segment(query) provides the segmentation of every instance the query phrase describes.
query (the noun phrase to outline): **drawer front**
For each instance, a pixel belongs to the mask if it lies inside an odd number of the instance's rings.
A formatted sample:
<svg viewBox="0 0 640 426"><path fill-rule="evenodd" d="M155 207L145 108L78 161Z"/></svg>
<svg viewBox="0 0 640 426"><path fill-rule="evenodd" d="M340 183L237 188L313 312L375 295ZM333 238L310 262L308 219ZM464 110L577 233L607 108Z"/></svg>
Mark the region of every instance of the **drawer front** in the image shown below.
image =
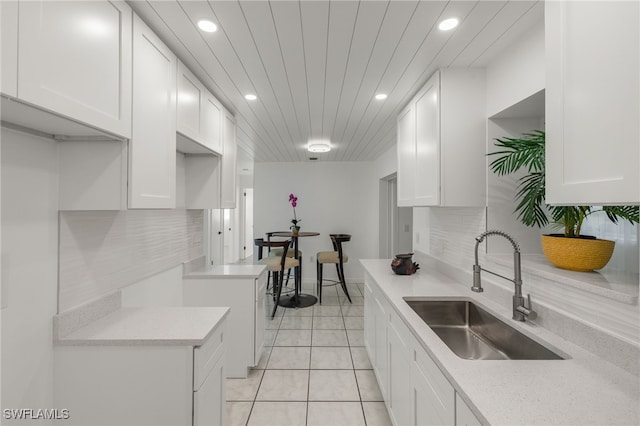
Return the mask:
<svg viewBox="0 0 640 426"><path fill-rule="evenodd" d="M209 374L211 370L218 360L222 358L224 353L225 347L224 342L226 325L225 327L226 320L223 323L219 325L204 343L203 345L194 348L194 371L193 390L198 390Z"/></svg>

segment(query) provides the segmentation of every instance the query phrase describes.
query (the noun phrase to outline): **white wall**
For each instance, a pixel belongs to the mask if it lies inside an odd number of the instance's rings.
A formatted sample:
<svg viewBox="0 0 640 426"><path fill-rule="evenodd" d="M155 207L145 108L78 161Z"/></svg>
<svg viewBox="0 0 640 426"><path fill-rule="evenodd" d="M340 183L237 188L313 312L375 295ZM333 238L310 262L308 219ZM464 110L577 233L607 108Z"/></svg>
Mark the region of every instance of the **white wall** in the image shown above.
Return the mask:
<svg viewBox="0 0 640 426"><path fill-rule="evenodd" d="M544 22L542 19L538 24L498 55L486 68L487 118L497 113L545 88L545 75Z"/></svg>
<svg viewBox="0 0 640 426"><path fill-rule="evenodd" d="M53 375L52 318L56 311L57 283L58 213L57 163L56 144L52 141L3 129L1 133L2 212L1 216L2 238L2 292L3 296L2 323L2 408L53 408Z"/></svg>
<svg viewBox="0 0 640 426"><path fill-rule="evenodd" d="M475 237L486 230L485 208L480 207L464 208L416 207L413 214L414 220L414 249L430 255L446 263L470 272L473 264L475 243Z"/></svg>
<svg viewBox="0 0 640 426"><path fill-rule="evenodd" d="M118 289L202 255L203 210L144 210L77 212L60 212L60 229L59 313L96 299Z"/></svg>
<svg viewBox="0 0 640 426"><path fill-rule="evenodd" d="M397 147L398 146L394 145L382 154L374 161L373 165L373 169L375 176L378 180L393 174L397 172Z"/></svg>
<svg viewBox="0 0 640 426"><path fill-rule="evenodd" d="M522 172L514 175L500 176L494 173L489 169L488 164L497 157L489 156L487 160L487 229L499 229L511 235L519 243L522 253L531 254L542 254L540 234L549 230L524 226L517 217L514 211L517 204L514 200L514 196L517 192L518 179L526 173ZM508 118L488 120L487 129L488 136L487 151L492 152L499 150L494 144L494 139L507 137L516 138L521 136L523 132L529 132L536 129L541 129L540 120L536 117L528 117L526 118ZM498 238L487 241L487 252L493 254L513 253L512 245L505 239Z"/></svg>
<svg viewBox="0 0 640 426"><path fill-rule="evenodd" d="M347 280L361 282L364 273L357 259L363 258L376 258L378 254L378 179L373 162L313 162L255 163L254 182L254 238L264 237L265 231L288 231L293 212L288 200L289 193L294 193L298 198L297 216L301 221L301 231L320 231L320 236L300 239L300 250L304 253L303 274L303 282L316 282L315 254L319 251L332 250L329 233L347 233L352 235L352 240L344 245L350 261L344 266ZM335 268L325 268L326 276L331 279L335 276Z"/></svg>

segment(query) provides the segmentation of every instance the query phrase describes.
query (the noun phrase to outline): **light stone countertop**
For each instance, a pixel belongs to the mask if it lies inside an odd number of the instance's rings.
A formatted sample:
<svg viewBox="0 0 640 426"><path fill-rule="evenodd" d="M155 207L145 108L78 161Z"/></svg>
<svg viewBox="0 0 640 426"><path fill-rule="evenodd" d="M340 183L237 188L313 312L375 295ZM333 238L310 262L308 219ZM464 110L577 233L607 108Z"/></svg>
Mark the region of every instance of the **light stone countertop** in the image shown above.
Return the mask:
<svg viewBox="0 0 640 426"><path fill-rule="evenodd" d="M387 300L403 320L410 330L475 414L485 423L496 425L554 425L635 425L640 424L640 387L639 378L570 342L531 322L518 322L511 319L511 306L501 306L482 295L471 292L469 287L435 271L435 264L421 262L421 269L413 276L398 276L391 271L389 259L360 260L366 272L378 284ZM402 297L462 299L470 300L494 314L519 331L568 358L563 360L467 360L457 357L405 302Z"/></svg>
<svg viewBox="0 0 640 426"><path fill-rule="evenodd" d="M638 273L625 273L617 271L606 271L576 272L558 268L550 264L543 255L525 254L522 258L522 272L532 274L542 278L553 281L620 302L633 305L637 304L639 298ZM507 267L513 268L513 254L508 255L491 255L487 257L488 261Z"/></svg>
<svg viewBox="0 0 640 426"><path fill-rule="evenodd" d="M185 273L182 277L186 278L258 278L266 269L266 265L242 264L234 264L230 265L216 265L200 267Z"/></svg>
<svg viewBox="0 0 640 426"><path fill-rule="evenodd" d="M54 342L58 345L103 345L107 346L120 345L165 345L200 346L213 332L228 314L230 308L224 307L145 307L143 308L121 308L79 329L59 338Z"/></svg>

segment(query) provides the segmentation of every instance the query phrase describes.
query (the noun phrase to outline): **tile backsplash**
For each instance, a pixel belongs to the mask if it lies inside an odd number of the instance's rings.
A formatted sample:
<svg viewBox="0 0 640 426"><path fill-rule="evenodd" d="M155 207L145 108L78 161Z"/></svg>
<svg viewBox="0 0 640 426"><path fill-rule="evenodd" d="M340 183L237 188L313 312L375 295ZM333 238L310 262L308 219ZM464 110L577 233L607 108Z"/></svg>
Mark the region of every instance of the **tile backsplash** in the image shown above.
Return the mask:
<svg viewBox="0 0 640 426"><path fill-rule="evenodd" d="M451 265L458 267L464 270L471 270L475 245L475 237L486 230L486 209L482 207L447 208L429 207L414 208L414 250L418 250Z"/></svg>
<svg viewBox="0 0 640 426"><path fill-rule="evenodd" d="M147 277L203 255L203 210L130 210L126 211L88 211L60 212L60 230L58 312L63 312L98 298Z"/></svg>

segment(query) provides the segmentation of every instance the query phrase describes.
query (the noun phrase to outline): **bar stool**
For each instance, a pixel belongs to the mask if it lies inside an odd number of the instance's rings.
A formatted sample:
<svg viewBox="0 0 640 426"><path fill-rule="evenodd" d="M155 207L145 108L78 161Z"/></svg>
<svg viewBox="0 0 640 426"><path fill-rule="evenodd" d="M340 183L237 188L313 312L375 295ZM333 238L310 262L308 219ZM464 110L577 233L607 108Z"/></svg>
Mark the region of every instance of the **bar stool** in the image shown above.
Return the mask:
<svg viewBox="0 0 640 426"><path fill-rule="evenodd" d="M347 289L344 273L344 263L348 262L348 256L343 252L342 243L347 242L351 240L351 235L347 234L330 234L331 239L334 251L325 251L317 253L317 290L319 303L322 303L323 268L324 263L335 264L338 276L338 281L324 279L324 281L330 281L336 283L334 284L340 283L342 288L350 303L352 302Z"/></svg>
<svg viewBox="0 0 640 426"><path fill-rule="evenodd" d="M273 284L274 306L272 314L272 319L275 315L283 286L284 271L299 266L299 260L287 256L288 249L291 244L291 240L279 241L265 241L262 238L254 239L254 243L259 247L258 256L258 263L266 265L267 269L273 276ZM279 248L283 251L280 257L272 256L262 257L262 250L265 246L270 249Z"/></svg>
<svg viewBox="0 0 640 426"><path fill-rule="evenodd" d="M303 255L302 254L301 250L298 250L297 255L296 254L292 243L286 256L297 259L301 259ZM281 256L282 252L282 248L271 248L267 251L269 256ZM267 241L271 241L271 238L275 232L270 232L264 233L267 237ZM291 270L288 270L286 280L285 286L287 286L290 278ZM268 276L267 287L269 284L269 278Z"/></svg>

